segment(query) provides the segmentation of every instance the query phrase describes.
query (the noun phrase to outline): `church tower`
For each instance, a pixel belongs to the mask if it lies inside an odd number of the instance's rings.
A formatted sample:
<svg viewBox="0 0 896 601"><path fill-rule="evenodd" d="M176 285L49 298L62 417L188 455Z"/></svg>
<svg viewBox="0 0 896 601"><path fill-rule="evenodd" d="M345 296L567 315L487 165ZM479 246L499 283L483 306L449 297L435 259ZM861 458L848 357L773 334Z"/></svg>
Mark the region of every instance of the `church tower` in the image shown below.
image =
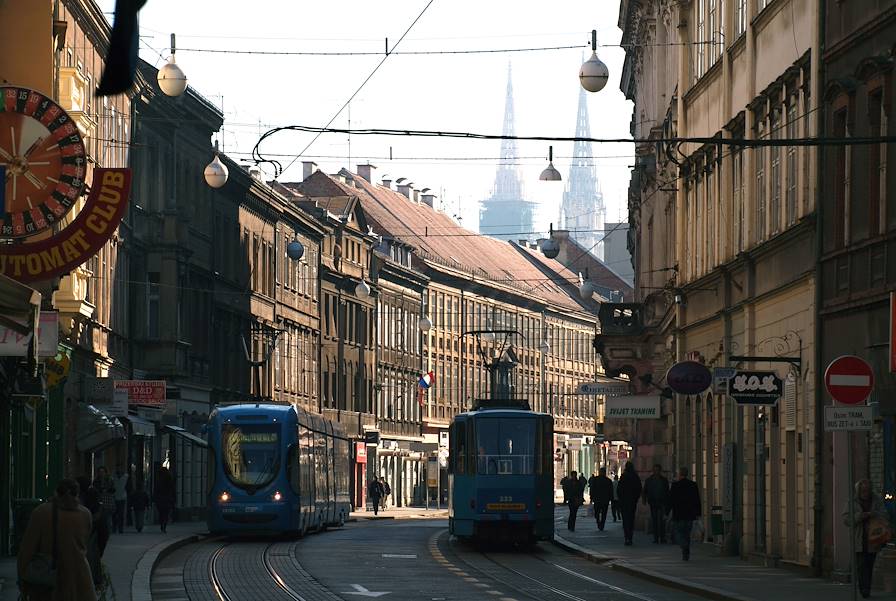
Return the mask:
<svg viewBox="0 0 896 601"><path fill-rule="evenodd" d="M593 158L591 142L575 141L573 157L562 201L560 219L561 228L569 231L571 237L601 260L604 258L603 241L606 211L602 193L599 188ZM580 86L575 134L577 138L591 138L586 94L585 90Z"/></svg>
<svg viewBox="0 0 896 601"><path fill-rule="evenodd" d="M505 138L515 136L513 94L510 65L508 65L508 75L506 92L504 122L502 131L504 138L501 144L500 160L496 174L494 188L490 197L480 202L479 232L484 235L509 240L514 240L530 237L529 233L534 231L534 223L537 204L524 199L523 187L519 172L515 164L518 159L517 141Z"/></svg>

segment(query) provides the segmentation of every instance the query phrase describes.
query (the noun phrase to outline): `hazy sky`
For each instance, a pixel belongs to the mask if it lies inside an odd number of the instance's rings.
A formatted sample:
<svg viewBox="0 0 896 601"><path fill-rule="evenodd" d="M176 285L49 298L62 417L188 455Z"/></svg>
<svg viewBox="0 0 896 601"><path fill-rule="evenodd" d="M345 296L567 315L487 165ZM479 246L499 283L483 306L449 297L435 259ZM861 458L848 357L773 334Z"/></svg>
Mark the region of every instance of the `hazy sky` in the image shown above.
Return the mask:
<svg viewBox="0 0 896 601"><path fill-rule="evenodd" d="M141 13L141 57L159 67L167 57L170 31L177 34L177 59L193 87L225 111L222 149L236 159L247 158L260 133L274 126L292 124L324 126L369 74L383 56L275 56L197 52L190 49L260 51L383 52L388 37L391 49L429 0L303 2L294 0L259 0L239 3L204 0L149 0ZM517 135L573 136L579 91L578 67L591 50L568 49L551 51L448 55L390 56L345 111L334 120L333 127L365 128L409 129L501 133L508 62L512 65ZM591 29L598 29L598 44L619 44L618 1L611 0L534 2L529 0L435 0L396 51L503 49L589 44ZM479 200L490 195L501 141L354 136L323 134L279 180L301 180L301 160L315 160L326 173L370 161L383 173L412 180L416 186L441 191L445 211L463 216L463 225L477 229ZM618 89L623 53L618 47L601 47L597 51L610 70L610 82L602 92L588 95L592 137L628 137L632 106ZM633 148L630 144L594 145L598 175L608 208L607 221L617 221L623 214ZM519 168L528 197L546 204L540 228L558 219L563 186L537 181L546 163L548 142L519 142ZM313 134L282 132L263 145L264 153L291 155L277 158L286 165L311 141ZM566 181L572 143L554 144L555 164ZM104 10L112 11L115 0L100 0Z"/></svg>

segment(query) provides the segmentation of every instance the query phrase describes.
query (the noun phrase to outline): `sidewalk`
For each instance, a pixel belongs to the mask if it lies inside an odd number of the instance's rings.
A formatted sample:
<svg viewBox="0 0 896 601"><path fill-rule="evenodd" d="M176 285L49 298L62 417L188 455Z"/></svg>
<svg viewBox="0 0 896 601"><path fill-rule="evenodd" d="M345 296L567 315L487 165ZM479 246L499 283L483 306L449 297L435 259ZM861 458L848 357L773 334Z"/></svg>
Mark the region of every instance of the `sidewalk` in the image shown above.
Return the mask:
<svg viewBox="0 0 896 601"><path fill-rule="evenodd" d="M193 540L206 531L205 522L182 522L169 525L167 533L162 534L156 525L147 526L142 533L138 534L132 528L126 529L125 533L112 535L106 548L103 559L112 581L112 595L107 595L108 601L136 601L150 599L150 571L160 555ZM0 601L17 601L19 593L16 584L16 558L0 558Z"/></svg>
<svg viewBox="0 0 896 601"><path fill-rule="evenodd" d="M652 544L653 536L641 531L635 531L633 546L625 546L621 521L614 523L610 514L603 532L598 531L594 517L586 515L588 506L580 508L575 532L570 532L566 526L568 511L563 505L555 508L555 543L569 551L599 563L605 563L614 569L667 586L712 599L727 601L790 601L797 599L811 599L815 601L851 601L851 586L783 569L756 565L736 557L720 556L718 547L708 543L692 544L690 561L682 561L679 546L671 544ZM896 592L885 593L879 587L872 590L872 598L895 599Z"/></svg>
<svg viewBox="0 0 896 601"><path fill-rule="evenodd" d="M397 519L446 519L448 516L448 509L443 505L440 510L436 508L435 504L432 504L429 509L421 506L403 507L393 507L380 511L375 515L371 509L351 511L350 519L355 520Z"/></svg>

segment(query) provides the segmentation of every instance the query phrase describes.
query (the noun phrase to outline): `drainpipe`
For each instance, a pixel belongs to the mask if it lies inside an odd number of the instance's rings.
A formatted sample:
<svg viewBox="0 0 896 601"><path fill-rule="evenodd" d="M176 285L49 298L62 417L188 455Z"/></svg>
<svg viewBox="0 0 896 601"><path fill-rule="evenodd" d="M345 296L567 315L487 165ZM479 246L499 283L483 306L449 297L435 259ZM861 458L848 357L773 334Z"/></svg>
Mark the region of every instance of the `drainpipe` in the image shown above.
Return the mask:
<svg viewBox="0 0 896 601"><path fill-rule="evenodd" d="M814 343L815 356L814 365L815 420L814 445L815 449L814 466L814 502L813 506L814 518L814 532L812 565L814 574L818 577L822 575L824 520L823 485L824 451L824 409L822 401L823 379L821 364L823 357L822 343L823 339L820 311L823 302L821 256L823 249L822 212L823 207L821 187L816 180L815 197L816 201L815 240L815 303L816 311L814 323L815 338ZM825 45L826 11L826 0L818 0L818 50L813 57L817 63L817 73L815 83L816 93L815 97L820 109L817 113L817 136L821 139L825 134L825 114L823 101L820 97L826 73L822 57ZM819 145L816 152L816 179L823 172L825 151L825 146Z"/></svg>

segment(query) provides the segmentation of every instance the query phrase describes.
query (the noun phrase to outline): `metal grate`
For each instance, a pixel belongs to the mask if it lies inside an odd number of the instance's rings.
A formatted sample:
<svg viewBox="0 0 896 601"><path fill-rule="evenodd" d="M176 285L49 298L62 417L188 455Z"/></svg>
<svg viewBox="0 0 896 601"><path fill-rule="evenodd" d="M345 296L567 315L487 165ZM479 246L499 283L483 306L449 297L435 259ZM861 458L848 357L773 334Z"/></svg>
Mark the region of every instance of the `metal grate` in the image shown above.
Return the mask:
<svg viewBox="0 0 896 601"><path fill-rule="evenodd" d="M796 431L797 422L796 416L797 394L797 382L793 374L789 374L786 379L784 385L784 392L783 396L784 406L784 419L786 431Z"/></svg>

